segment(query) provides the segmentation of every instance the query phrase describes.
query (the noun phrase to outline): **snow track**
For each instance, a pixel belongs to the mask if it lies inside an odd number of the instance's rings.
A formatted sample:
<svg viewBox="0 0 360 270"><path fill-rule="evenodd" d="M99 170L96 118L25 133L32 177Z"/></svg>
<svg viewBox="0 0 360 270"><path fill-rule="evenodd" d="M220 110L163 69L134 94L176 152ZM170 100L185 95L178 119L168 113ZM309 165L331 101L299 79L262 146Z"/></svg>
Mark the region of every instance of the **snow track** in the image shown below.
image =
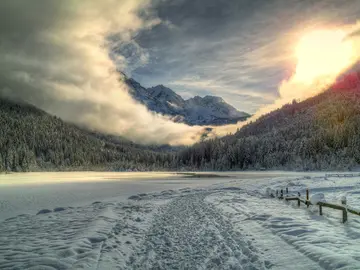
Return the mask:
<svg viewBox="0 0 360 270"><path fill-rule="evenodd" d="M176 198L168 204L162 207L154 219L154 222L140 251L136 254L136 258L130 266L128 267L132 269L264 269L268 266L270 266L270 262L262 262L256 254L254 248L249 241L245 241L243 236L239 232L235 232L230 224L225 221L219 212L204 201L207 193L199 193Z"/></svg>
<svg viewBox="0 0 360 270"><path fill-rule="evenodd" d="M205 201L206 197L214 192L197 189L183 189L177 192L172 191L150 194L141 194L133 197L127 203L95 202L87 207L68 208L58 212L54 212L38 215L23 215L8 219L0 224L0 269L185 269L268 269L272 264L267 260L261 260L256 249L240 232L234 230L231 224L224 219L222 213Z"/></svg>

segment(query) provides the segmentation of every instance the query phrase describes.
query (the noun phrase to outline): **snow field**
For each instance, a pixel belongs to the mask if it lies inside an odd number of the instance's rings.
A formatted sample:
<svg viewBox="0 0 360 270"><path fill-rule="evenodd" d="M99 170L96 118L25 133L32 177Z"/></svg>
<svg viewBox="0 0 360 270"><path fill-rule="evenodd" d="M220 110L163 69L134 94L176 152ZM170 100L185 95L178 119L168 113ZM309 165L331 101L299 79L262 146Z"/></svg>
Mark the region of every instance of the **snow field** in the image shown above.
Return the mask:
<svg viewBox="0 0 360 270"><path fill-rule="evenodd" d="M324 208L324 216L319 216L318 207L307 208L303 205L299 208L296 202L287 202L267 196L269 189L274 190L288 187L291 193L304 195L306 188L310 188L310 195L331 202L338 202L346 196L349 207L359 208L360 191L359 178L327 178L318 174L304 177L291 175L264 177L246 177L234 174L229 179L193 180L181 180L175 182L164 191L148 192L130 194L128 199L119 201L116 196L79 206L50 208L51 212L37 210L38 214L23 214L4 219L0 224L0 269L360 269L360 217L349 214L349 221L345 224L341 224L341 211ZM155 181L159 185L164 183Z"/></svg>

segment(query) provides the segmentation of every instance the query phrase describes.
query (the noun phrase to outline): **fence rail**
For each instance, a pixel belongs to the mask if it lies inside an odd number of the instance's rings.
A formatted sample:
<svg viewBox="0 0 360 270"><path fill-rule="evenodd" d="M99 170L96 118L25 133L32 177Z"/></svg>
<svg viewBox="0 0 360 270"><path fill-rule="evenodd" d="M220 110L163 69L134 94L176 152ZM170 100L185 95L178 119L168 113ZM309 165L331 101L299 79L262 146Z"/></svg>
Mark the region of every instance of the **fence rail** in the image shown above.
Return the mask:
<svg viewBox="0 0 360 270"><path fill-rule="evenodd" d="M325 177L360 177L360 173L331 173L329 174L325 174Z"/></svg>
<svg viewBox="0 0 360 270"><path fill-rule="evenodd" d="M342 205L334 204L326 202L318 202L315 204L312 203L309 198L309 189L306 190L306 199L304 199L300 197L300 193L298 193L298 196L288 196L288 188L286 188L286 194L285 196L283 190L278 191L277 189L276 193L276 198L281 199L283 199L287 201L297 201L298 207L300 207L301 203L305 204L308 208L311 205L315 205L319 206L319 214L323 216L323 208L329 208L342 211L342 219L343 223L347 222L348 218L348 213L349 213L360 216L360 211L350 208L346 205L346 200L342 201Z"/></svg>

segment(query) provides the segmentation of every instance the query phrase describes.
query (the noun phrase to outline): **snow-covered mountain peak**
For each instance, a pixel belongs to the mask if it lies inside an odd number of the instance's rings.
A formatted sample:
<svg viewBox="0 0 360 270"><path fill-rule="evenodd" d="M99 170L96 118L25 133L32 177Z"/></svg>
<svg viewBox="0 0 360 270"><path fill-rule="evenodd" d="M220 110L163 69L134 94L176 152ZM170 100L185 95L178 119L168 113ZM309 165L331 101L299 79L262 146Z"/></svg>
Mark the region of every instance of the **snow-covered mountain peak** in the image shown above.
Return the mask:
<svg viewBox="0 0 360 270"><path fill-rule="evenodd" d="M178 106L183 105L185 101L184 101L182 97L176 93L171 89L166 87L163 85L157 85L157 86L146 89L153 98L167 102L169 102Z"/></svg>
<svg viewBox="0 0 360 270"><path fill-rule="evenodd" d="M222 103L226 103L223 98L215 96L207 95L204 97L196 96L186 101L197 104L211 104Z"/></svg>
<svg viewBox="0 0 360 270"><path fill-rule="evenodd" d="M221 97L208 95L203 98L204 100L205 101L217 103L225 103L224 99Z"/></svg>
<svg viewBox="0 0 360 270"><path fill-rule="evenodd" d="M135 80L125 76L124 80L129 87L129 92L133 97L134 99L143 104L150 110L161 114L171 116L174 121L186 123L190 125L222 125L246 120L250 115L244 112L239 111L235 108L226 102L223 98L215 96L208 95L204 97L196 96L187 100L185 100L179 95L171 89L163 85L158 85L147 89Z"/></svg>

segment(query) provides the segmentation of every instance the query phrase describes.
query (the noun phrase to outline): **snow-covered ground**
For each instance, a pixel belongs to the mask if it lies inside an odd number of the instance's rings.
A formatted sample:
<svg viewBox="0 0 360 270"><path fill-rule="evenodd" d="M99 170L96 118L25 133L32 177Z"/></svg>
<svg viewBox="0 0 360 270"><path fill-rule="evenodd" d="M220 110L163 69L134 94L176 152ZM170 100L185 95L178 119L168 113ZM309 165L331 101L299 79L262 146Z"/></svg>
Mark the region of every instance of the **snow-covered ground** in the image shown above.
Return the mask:
<svg viewBox="0 0 360 270"><path fill-rule="evenodd" d="M278 189L288 187L291 193L300 192L303 196L307 187L311 194L324 194L326 201L338 203L341 198L346 196L349 207L360 208L360 177L324 177L325 173L300 173L264 172L260 173L224 173L230 178L184 178L179 175L159 173L80 173L0 175L0 269L360 269L360 217L350 214L347 224L342 224L340 211L324 208L324 216L319 216L317 207L298 207L296 203L286 203L281 200L269 198L266 194L267 188ZM50 209L49 213L35 214L44 209Z"/></svg>

